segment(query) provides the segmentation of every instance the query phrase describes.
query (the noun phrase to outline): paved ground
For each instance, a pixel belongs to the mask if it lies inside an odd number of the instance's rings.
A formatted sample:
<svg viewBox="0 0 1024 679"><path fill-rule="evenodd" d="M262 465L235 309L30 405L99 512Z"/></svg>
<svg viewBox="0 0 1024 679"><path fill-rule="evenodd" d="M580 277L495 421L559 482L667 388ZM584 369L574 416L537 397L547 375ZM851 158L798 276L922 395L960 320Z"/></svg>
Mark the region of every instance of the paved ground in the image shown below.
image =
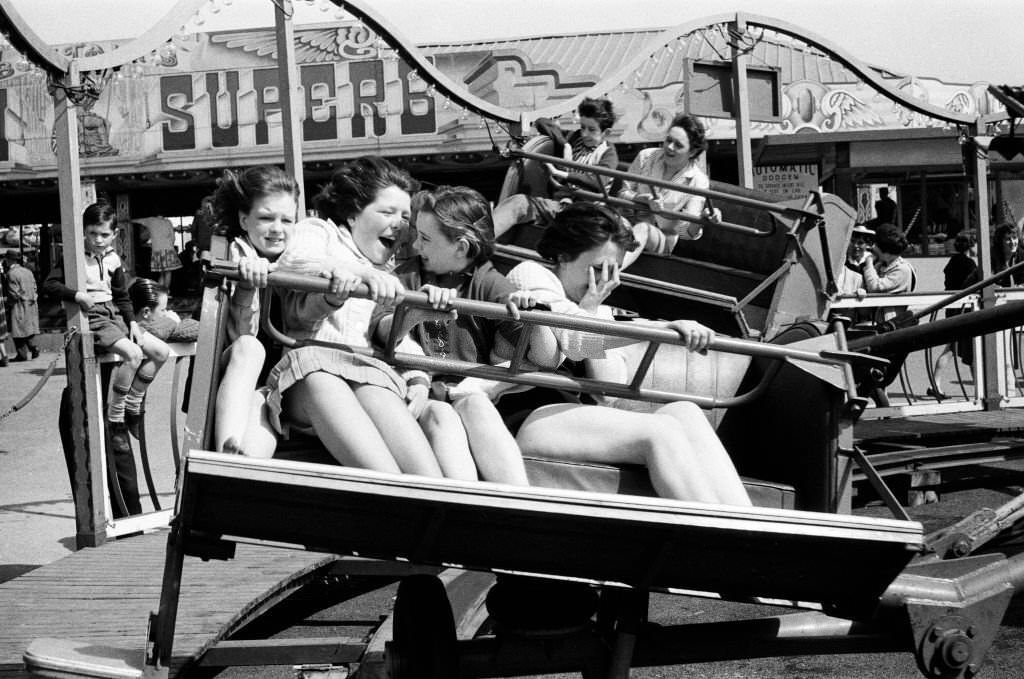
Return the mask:
<svg viewBox="0 0 1024 679"><path fill-rule="evenodd" d="M55 370L36 397L21 409L0 422L0 582L27 570L63 557L75 549L75 521L70 485L57 428L57 414L61 391L66 384L63 354L57 352L63 336L55 334L42 336L43 353L37 359L0 368L0 414L4 413L26 396L39 381L51 362L55 361ZM172 373L166 365L155 381L148 400L149 410L162 416L149 416L148 430L151 441L169 441L167 419ZM166 506L172 502L174 476L169 444L155 445L152 451L154 475L161 502ZM144 500L144 507L149 507L149 500Z"/></svg>

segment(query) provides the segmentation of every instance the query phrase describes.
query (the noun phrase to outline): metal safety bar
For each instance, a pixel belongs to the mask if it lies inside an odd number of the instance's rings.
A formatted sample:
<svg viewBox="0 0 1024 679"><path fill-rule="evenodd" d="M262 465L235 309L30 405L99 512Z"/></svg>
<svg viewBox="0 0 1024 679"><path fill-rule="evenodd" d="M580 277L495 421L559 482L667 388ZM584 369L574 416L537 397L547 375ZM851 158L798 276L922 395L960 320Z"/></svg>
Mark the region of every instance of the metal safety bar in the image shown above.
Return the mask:
<svg viewBox="0 0 1024 679"><path fill-rule="evenodd" d="M525 346L516 346L516 359L509 368L498 366L409 354L397 354L394 350L399 338L394 335L403 325L396 315L387 351L345 346L346 350L376 357L399 367L446 374L457 374L514 383L656 402L690 400L705 408L728 408L751 401L763 392L783 360L800 361L836 366L849 362L888 363L883 359L850 352L824 350L816 352L717 336L709 345L709 350L773 359L778 361L766 370L761 382L749 392L727 399L638 387L651 363L652 356L641 361L636 374L625 384L533 370L524 371L522 364ZM395 300L396 307L414 307L446 317L450 311L498 320L509 320L621 338L655 345L670 344L685 346L685 341L673 330L634 323L596 320L546 311L527 311L494 303L456 298L444 312L433 309L424 293L406 291ZM287 272L277 271L269 275L269 286L315 293L329 292L328 279ZM285 334L272 325L268 316L264 315L264 330L276 341L286 347L315 346L338 347L342 345L310 339L298 340ZM237 279L237 266L219 260L211 266L210 273ZM351 297L369 298L368 287L361 284ZM524 333L519 342L527 342Z"/></svg>
<svg viewBox="0 0 1024 679"><path fill-rule="evenodd" d="M609 196L573 187L572 191L574 196L593 201L599 201L614 206L632 208L639 206L646 207L653 214L690 223L700 224L707 227L720 228L737 232L753 237L769 237L775 234L776 230L774 225L770 229L762 230L726 221L716 221L709 218L679 211L651 208L641 201Z"/></svg>
<svg viewBox="0 0 1024 679"><path fill-rule="evenodd" d="M797 208L711 189L704 189L676 184L670 181L657 179L624 171L581 163L553 156L509 148L504 151L503 155L554 164L576 170L582 173L590 173L633 181L657 187L759 209L783 216L801 218L821 218L820 214L805 208Z"/></svg>

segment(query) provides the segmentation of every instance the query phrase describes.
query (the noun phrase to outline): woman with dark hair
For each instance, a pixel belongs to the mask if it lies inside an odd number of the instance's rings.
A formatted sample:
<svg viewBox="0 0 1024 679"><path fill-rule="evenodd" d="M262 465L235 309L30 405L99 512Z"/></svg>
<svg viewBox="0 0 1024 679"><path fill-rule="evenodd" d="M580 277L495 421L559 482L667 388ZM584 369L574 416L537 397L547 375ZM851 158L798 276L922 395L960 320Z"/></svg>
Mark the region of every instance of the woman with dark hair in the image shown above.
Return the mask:
<svg viewBox="0 0 1024 679"><path fill-rule="evenodd" d="M527 416L516 437L523 454L571 461L609 463L639 463L647 466L655 491L662 497L733 505L750 506L749 497L728 455L701 409L692 402L680 401L661 406L654 412L634 412L606 406L563 403L542 406ZM589 203L576 203L562 210L542 236L536 250L553 268L534 262L521 262L507 277L520 289L519 302L526 307L542 302L557 312L612 321L611 310L602 303L619 284L619 273L625 253L637 246L629 227L612 210ZM623 382L627 373L621 360L607 355L605 351L631 341L565 329L552 329L561 353L568 359L582 361L590 376ZM674 321L667 325L679 333L690 351L703 351L715 334L708 328L693 321Z"/></svg>
<svg viewBox="0 0 1024 679"><path fill-rule="evenodd" d="M418 186L408 174L381 157L365 156L341 165L313 201L320 217L298 223L292 244L279 263L282 269L297 270L320 269L332 278L330 293L318 294L291 291L282 296L284 330L290 335L354 347L369 347L371 315L376 303L391 304L405 288L390 271L397 236L408 224L411 196ZM424 407L427 389L413 390L420 402L407 405L411 385L427 385L427 374L416 370L400 374L381 360L339 347L307 346L287 351L268 377L271 424L281 432L281 414L287 415L290 425L313 432L340 464L395 473L409 473L438 477L442 474L431 447L410 409ZM367 283L372 299L348 299L348 293L360 283Z"/></svg>
<svg viewBox="0 0 1024 679"><path fill-rule="evenodd" d="M870 256L865 259L861 266L861 273L863 277L863 290L872 293L880 293L895 294L913 291L916 286L916 274L912 265L903 258L902 254L906 249L908 244L904 234L898 227L890 223L883 223L876 228L874 248ZM875 322L880 323L891 320L907 308L904 306L896 307L879 307L875 315Z"/></svg>
<svg viewBox="0 0 1024 679"><path fill-rule="evenodd" d="M658 187L638 181L626 180L618 197L640 203L635 211L625 216L634 222L633 232L645 251L667 254L673 250L679 239L696 240L702 236L702 224L673 219L655 214L651 210L664 210L687 213L695 217L717 218L713 211L705 211L706 201L703 196ZM707 147L706 133L703 124L693 116L684 113L676 115L670 123L662 146L640 150L630 166L629 172L691 188L706 190L710 188L710 180L699 164L699 158ZM639 249L631 258L639 254Z"/></svg>
<svg viewBox="0 0 1024 679"><path fill-rule="evenodd" d="M1020 230L1011 222L1003 222L994 229L992 239L991 258L993 275L1001 272L1012 266L1021 262L1024 256L1019 246L1020 240ZM997 280L997 284L1004 287L1016 286L1024 284L1024 270L1017 270Z"/></svg>

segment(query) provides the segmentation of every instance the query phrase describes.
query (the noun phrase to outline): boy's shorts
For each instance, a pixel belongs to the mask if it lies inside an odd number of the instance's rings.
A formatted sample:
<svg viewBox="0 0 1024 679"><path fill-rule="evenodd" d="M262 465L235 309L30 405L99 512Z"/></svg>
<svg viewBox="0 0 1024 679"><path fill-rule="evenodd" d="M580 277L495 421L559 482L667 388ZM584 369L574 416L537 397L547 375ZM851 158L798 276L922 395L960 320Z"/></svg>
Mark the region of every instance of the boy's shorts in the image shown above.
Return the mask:
<svg viewBox="0 0 1024 679"><path fill-rule="evenodd" d="M88 312L90 330L94 335L94 345L108 350L119 340L123 338L129 338L130 332L123 320L118 309L113 303L109 301L95 304Z"/></svg>

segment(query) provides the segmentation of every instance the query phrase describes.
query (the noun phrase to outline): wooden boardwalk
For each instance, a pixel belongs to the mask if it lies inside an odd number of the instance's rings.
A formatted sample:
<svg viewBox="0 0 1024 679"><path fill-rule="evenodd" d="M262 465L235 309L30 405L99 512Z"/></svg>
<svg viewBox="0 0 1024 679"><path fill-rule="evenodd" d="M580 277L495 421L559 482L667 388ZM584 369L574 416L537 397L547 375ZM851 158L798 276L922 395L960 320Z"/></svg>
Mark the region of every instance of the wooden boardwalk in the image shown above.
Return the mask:
<svg viewBox="0 0 1024 679"><path fill-rule="evenodd" d="M29 676L21 656L35 638L49 637L86 642L93 646L137 650L137 666L141 666L145 648L149 613L158 609L168 532L163 531L108 543L98 548L84 549L0 585L0 679L22 679ZM172 677L188 661L199 656L210 644L230 634L287 595L308 576L339 557L309 552L239 544L234 560L205 562L193 557L185 558L172 668Z"/></svg>
<svg viewBox="0 0 1024 679"><path fill-rule="evenodd" d="M854 437L860 443L880 440L898 442L914 445L926 445L934 441L965 439L981 439L987 436L1019 436L1024 440L1024 409L1015 408L990 411L977 411L879 419L864 419L857 422L854 428Z"/></svg>

